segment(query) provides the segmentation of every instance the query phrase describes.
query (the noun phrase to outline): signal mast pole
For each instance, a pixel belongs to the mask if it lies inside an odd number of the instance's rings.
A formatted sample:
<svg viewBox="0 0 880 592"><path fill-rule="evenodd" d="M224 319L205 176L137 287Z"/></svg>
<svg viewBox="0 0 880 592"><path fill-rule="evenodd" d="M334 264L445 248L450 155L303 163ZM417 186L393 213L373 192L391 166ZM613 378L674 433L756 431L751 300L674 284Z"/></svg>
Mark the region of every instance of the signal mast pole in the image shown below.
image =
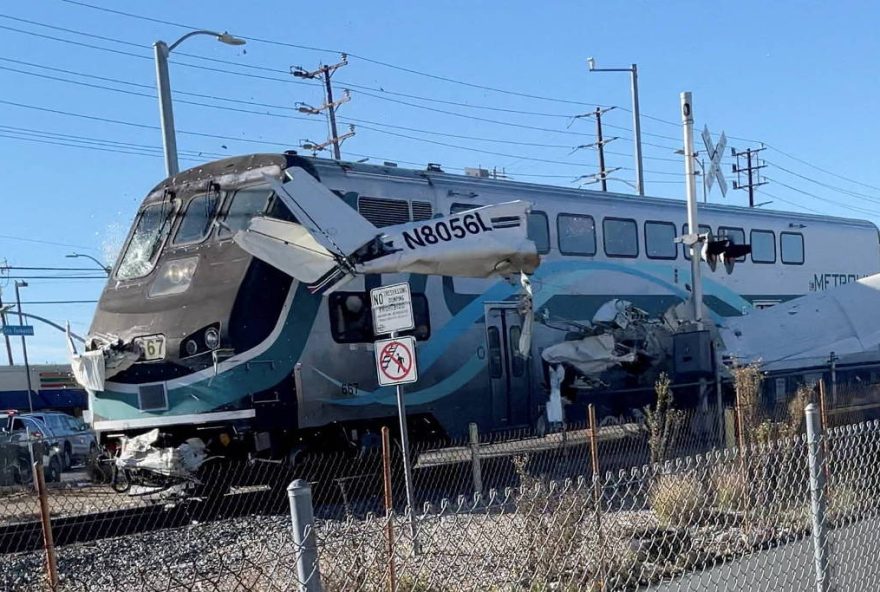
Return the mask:
<svg viewBox="0 0 880 592"><path fill-rule="evenodd" d="M682 92L680 96L683 131L688 223L689 233L699 235L699 227L697 219L697 206L695 172L694 163L695 159L693 133L692 92ZM699 331L703 328L702 310L703 294L701 278L701 241L698 239L691 244L692 295L694 321Z"/></svg>

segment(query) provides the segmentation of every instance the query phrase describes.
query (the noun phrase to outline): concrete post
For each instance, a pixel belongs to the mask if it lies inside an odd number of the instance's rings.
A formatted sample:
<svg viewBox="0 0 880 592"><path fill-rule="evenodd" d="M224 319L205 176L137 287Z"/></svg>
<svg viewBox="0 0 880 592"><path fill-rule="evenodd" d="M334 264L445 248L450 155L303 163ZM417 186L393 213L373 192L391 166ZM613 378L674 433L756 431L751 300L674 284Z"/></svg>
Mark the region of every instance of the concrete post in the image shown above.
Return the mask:
<svg viewBox="0 0 880 592"><path fill-rule="evenodd" d="M471 453L472 475L473 488L475 493L480 494L483 492L483 486L481 472L479 445L479 438L478 427L476 423L472 422L469 425L469 442Z"/></svg>
<svg viewBox="0 0 880 592"><path fill-rule="evenodd" d="M827 502L825 495L824 451L821 442L823 434L817 406L811 403L806 407L805 411L807 430L808 460L810 483L812 530L812 535L814 546L814 553L816 588L817 592L828 592L830 587L826 516Z"/></svg>
<svg viewBox="0 0 880 592"><path fill-rule="evenodd" d="M318 592L322 591L314 523L311 488L308 482L297 478L287 488L289 499L294 541L300 551L297 560L297 572L300 592Z"/></svg>

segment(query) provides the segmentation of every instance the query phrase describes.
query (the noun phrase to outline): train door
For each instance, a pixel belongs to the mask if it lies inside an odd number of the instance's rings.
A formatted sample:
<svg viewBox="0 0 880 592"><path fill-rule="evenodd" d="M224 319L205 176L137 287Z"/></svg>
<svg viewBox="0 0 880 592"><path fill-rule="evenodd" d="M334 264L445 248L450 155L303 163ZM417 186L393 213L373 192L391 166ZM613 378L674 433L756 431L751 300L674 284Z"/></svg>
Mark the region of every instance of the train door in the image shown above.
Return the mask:
<svg viewBox="0 0 880 592"><path fill-rule="evenodd" d="M522 328L521 318L514 303L494 303L486 305L485 313L487 337L487 354L491 393L491 409L494 428L505 428L528 425L530 418L530 384L527 360L518 354L518 345Z"/></svg>

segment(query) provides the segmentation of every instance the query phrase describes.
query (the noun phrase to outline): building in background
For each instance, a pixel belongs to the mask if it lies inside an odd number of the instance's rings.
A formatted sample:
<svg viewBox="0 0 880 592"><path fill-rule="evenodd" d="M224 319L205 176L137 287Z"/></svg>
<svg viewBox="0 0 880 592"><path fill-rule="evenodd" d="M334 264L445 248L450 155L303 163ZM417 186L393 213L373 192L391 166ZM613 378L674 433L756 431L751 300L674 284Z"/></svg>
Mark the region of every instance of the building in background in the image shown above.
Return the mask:
<svg viewBox="0 0 880 592"><path fill-rule="evenodd" d="M32 398L33 409L50 409L63 411L79 416L87 405L86 392L76 383L69 365L30 365L31 383L33 389ZM0 410L17 410L25 412L29 410L27 379L24 365L0 366Z"/></svg>

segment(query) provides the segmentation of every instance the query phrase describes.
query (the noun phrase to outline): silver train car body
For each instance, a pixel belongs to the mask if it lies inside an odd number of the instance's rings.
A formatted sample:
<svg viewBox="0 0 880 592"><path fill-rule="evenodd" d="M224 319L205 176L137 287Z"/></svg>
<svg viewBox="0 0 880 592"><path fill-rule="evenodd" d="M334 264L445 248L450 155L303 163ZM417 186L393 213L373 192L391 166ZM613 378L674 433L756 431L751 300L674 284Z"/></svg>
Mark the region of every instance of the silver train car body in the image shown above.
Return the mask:
<svg viewBox="0 0 880 592"><path fill-rule="evenodd" d="M517 307L518 284L510 281L406 274L362 276L327 296L312 295L303 285L240 249L230 237L256 214L291 220L263 180L264 173L280 179L287 167L303 167L339 197L339 208L353 208L378 227L514 200L530 201L529 236L537 245L543 261L532 278L535 308L558 318L589 321L599 306L613 298L623 298L652 313L660 313L689 296L690 261L674 238L684 233L685 201L640 197L426 171L315 159L284 153L233 158L194 168L162 182L147 196L99 303L88 341L92 350L112 340L121 349L139 342L143 357L106 381L105 390L89 393L94 428L105 433L132 433L155 427L182 435L210 426L233 426L237 433L253 433L258 447L278 451L303 442L352 441L396 414L394 390L377 386L368 293L374 286L409 281L415 308L419 382L407 387L406 399L415 437L460 436L472 420L485 431L535 425L548 398L539 351L563 338L558 331L536 323L528 360L514 353L522 323ZM700 206L700 221L714 234L752 245L752 252L729 273L723 267L703 273L706 304L716 318L740 314L880 271L877 227L864 221L709 204Z"/></svg>

